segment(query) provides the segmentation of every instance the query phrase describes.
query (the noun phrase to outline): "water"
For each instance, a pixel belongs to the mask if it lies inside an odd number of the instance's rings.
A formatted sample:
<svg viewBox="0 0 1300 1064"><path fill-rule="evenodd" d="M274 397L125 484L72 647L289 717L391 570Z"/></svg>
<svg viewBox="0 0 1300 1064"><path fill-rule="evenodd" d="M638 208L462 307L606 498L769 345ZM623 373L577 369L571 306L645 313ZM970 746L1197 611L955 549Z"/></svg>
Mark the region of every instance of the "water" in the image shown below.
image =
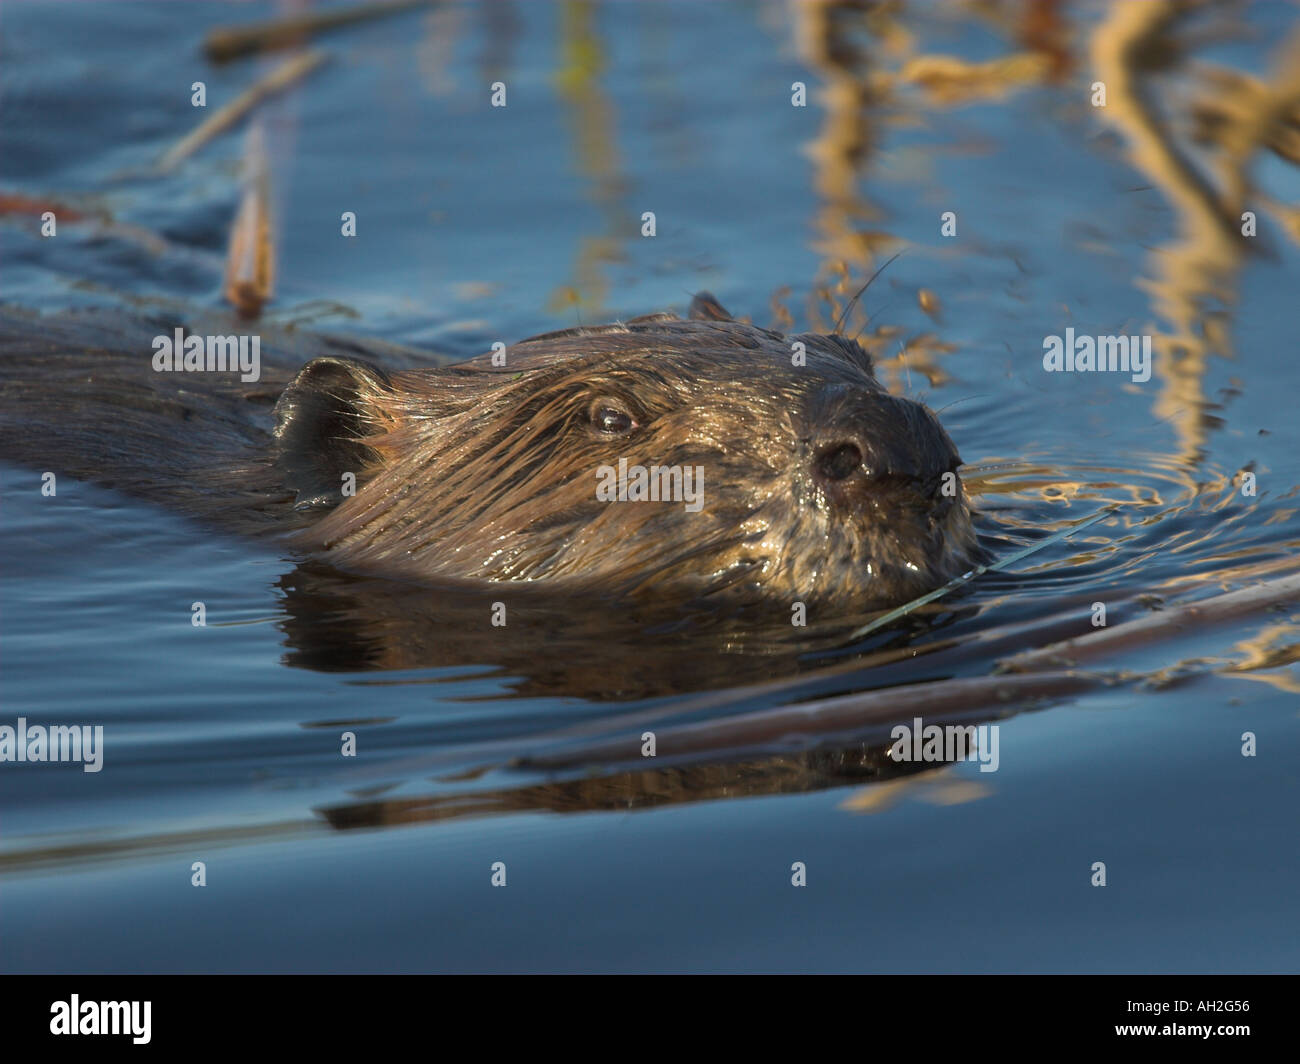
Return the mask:
<svg viewBox="0 0 1300 1064"><path fill-rule="evenodd" d="M1119 502L1117 515L994 576L915 623L796 659L734 649L675 673L682 691L655 694L659 647L593 643L561 650L453 639L453 604L424 601L375 645L382 618L290 555L211 533L101 487L60 479L56 500L41 497L39 471L1 465L0 722L103 724L104 767L0 765L0 967L9 971L694 970L1069 971L1294 970L1299 646L1295 606L1133 647L1095 666L1119 682L1002 718L997 772L971 762L900 774L846 741L819 756L787 749L630 772L618 765L552 776L506 764L552 732L681 705L698 721L795 698L986 674L1013 651L1088 632L1092 602L1107 602L1112 624L1183 596L1203 597L1285 571L1300 541L1292 329L1298 249L1263 207L1252 252L1224 254L1169 176L1137 168L1107 110L1090 107L1087 42L1105 13L1069 8L1072 69L992 99L939 107L915 83L857 101L866 74L899 69L906 48L984 62L1016 50L1015 31L957 10L906 15L897 26L836 14L838 60L816 62L818 28L780 5L501 5L488 9L450 5L362 25L321 39L333 61L268 112L281 210L277 292L270 319L403 342L459 358L541 331L676 307L707 287L736 315L825 329L861 281L901 248L850 318L890 384L936 407L969 465L985 542L1004 554ZM217 305L241 136L223 135L166 177L147 170L196 121L189 86L204 79L213 106L248 85L258 60L213 67L199 56L205 28L272 14L271 5L6 5L0 18L0 192L111 215L112 224L63 222L52 240L19 208L0 216L0 296L25 307ZM1152 334L1158 351L1153 378L1042 372L1043 339L1072 327L1080 334ZM1242 36L1197 53L1263 78L1295 19L1291 7L1256 5ZM1261 151L1252 205L1300 196L1295 167ZM508 84L507 108L486 106L493 80ZM339 237L341 212L357 212L358 237ZM809 84L809 107L789 105L794 81ZM658 236L640 237L641 212L655 211ZM343 731L356 734L357 758L339 757ZM208 627L190 625L193 602L206 603ZM791 887L792 863L805 863L808 887ZM1095 861L1106 862L1108 886L1090 886ZM193 862L206 862L207 887L191 886ZM923 287L939 297L933 319L919 304ZM798 688L733 690L798 678Z"/></svg>

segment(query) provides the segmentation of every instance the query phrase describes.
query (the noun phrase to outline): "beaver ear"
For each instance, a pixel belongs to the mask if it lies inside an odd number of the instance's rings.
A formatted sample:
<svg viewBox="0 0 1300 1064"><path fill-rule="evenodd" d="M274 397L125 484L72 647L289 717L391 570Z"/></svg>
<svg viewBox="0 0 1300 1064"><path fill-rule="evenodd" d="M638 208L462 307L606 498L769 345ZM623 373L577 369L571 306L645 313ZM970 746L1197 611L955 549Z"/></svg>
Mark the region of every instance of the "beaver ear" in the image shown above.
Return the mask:
<svg viewBox="0 0 1300 1064"><path fill-rule="evenodd" d="M362 470L374 460L374 453L362 440L374 431L373 403L390 387L386 374L370 364L342 358L322 357L309 362L282 394L275 407L276 464L284 474L287 486L296 493L295 509L302 510L336 506L343 498L343 474L351 472L359 478Z"/></svg>
<svg viewBox="0 0 1300 1064"><path fill-rule="evenodd" d="M833 357L846 359L870 376L875 377L873 360L870 355L856 340L836 334L807 333L787 336L789 342L802 342L809 351L821 351Z"/></svg>
<svg viewBox="0 0 1300 1064"><path fill-rule="evenodd" d="M690 320L705 320L728 321L734 320L727 310L723 307L711 293L705 292L699 292L694 296L690 305L688 316Z"/></svg>

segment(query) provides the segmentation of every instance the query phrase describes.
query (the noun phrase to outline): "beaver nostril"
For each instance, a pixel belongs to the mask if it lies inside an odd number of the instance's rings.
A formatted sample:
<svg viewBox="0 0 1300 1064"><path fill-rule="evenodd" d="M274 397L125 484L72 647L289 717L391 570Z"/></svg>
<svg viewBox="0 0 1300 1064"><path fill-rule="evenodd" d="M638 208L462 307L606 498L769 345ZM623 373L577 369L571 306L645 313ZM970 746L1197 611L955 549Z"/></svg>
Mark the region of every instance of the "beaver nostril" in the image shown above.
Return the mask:
<svg viewBox="0 0 1300 1064"><path fill-rule="evenodd" d="M858 445L851 443L842 443L831 447L821 453L816 460L816 468L819 474L826 479L836 481L846 479L862 466L863 454Z"/></svg>

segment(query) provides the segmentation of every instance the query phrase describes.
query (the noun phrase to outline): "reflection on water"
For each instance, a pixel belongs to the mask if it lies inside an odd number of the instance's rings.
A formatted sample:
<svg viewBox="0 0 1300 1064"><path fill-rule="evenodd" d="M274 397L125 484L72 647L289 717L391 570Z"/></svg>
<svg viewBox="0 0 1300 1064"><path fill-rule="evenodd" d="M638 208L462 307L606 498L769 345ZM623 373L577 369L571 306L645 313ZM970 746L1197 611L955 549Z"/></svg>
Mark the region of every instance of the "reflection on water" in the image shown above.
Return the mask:
<svg viewBox="0 0 1300 1064"><path fill-rule="evenodd" d="M1153 276L1144 283L1152 296L1152 313L1161 324L1156 331L1157 369L1164 386L1152 409L1155 418L1172 422L1180 436L1181 453L1195 460L1202 456L1209 426L1203 382L1210 356L1232 358L1231 320L1236 280L1252 240L1258 235L1260 208L1285 216L1250 176L1260 154L1274 147L1300 101L1300 28L1292 29L1270 58L1271 76L1254 80L1221 64L1207 64L1197 56L1196 41L1208 39L1200 20L1211 19L1220 33L1235 31L1222 10L1175 2L1142 4L1117 4L1092 37L1092 58L1107 91L1106 118L1124 132L1133 166L1147 175L1178 215L1178 236L1150 256ZM1185 133L1191 111L1205 124L1207 106L1213 110L1212 134L1200 137L1196 152ZM1197 71L1190 94L1182 82L1193 63ZM1295 239L1296 231L1283 226L1280 231Z"/></svg>
<svg viewBox="0 0 1300 1064"><path fill-rule="evenodd" d="M933 764L897 762L888 757L887 747L870 748L859 745L852 748L717 764L618 773L516 787L416 798L359 800L316 810L335 829L387 826L524 811L575 813L605 810L629 811L683 803L769 795L791 794L901 778L938 768Z"/></svg>

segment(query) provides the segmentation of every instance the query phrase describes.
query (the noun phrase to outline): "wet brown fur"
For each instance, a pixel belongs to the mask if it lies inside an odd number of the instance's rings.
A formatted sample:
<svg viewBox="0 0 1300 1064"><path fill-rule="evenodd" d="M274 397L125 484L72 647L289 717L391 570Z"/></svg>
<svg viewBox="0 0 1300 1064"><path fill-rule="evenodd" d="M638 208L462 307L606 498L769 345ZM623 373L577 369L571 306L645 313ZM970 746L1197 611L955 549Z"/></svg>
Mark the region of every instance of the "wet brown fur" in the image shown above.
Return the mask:
<svg viewBox="0 0 1300 1064"><path fill-rule="evenodd" d="M714 300L702 296L685 322L668 314L536 337L509 348L502 368L486 356L449 367L382 370L373 362L410 367L419 357L402 349L263 331L263 381L243 386L235 375L152 373L149 336L170 332L176 323L87 315L42 318L0 313L0 440L13 460L107 483L241 532L291 531L296 546L346 570L435 584L505 581L618 598L723 601L763 599L857 610L906 600L967 569L979 554L964 497L942 497L940 479L960 462L950 441L928 409L884 391L859 345L835 335L786 336L729 319ZM646 466L701 466L704 509L689 513L681 502L602 502L596 498L597 468L623 459ZM612 404L629 412L639 427L614 437L593 425L592 412ZM850 445L862 456L861 468L827 477L827 457ZM289 376L303 350L328 356ZM189 332L233 332L220 323L191 322ZM354 497L338 490L347 472L357 476ZM794 343L806 347L806 366L791 364Z"/></svg>

